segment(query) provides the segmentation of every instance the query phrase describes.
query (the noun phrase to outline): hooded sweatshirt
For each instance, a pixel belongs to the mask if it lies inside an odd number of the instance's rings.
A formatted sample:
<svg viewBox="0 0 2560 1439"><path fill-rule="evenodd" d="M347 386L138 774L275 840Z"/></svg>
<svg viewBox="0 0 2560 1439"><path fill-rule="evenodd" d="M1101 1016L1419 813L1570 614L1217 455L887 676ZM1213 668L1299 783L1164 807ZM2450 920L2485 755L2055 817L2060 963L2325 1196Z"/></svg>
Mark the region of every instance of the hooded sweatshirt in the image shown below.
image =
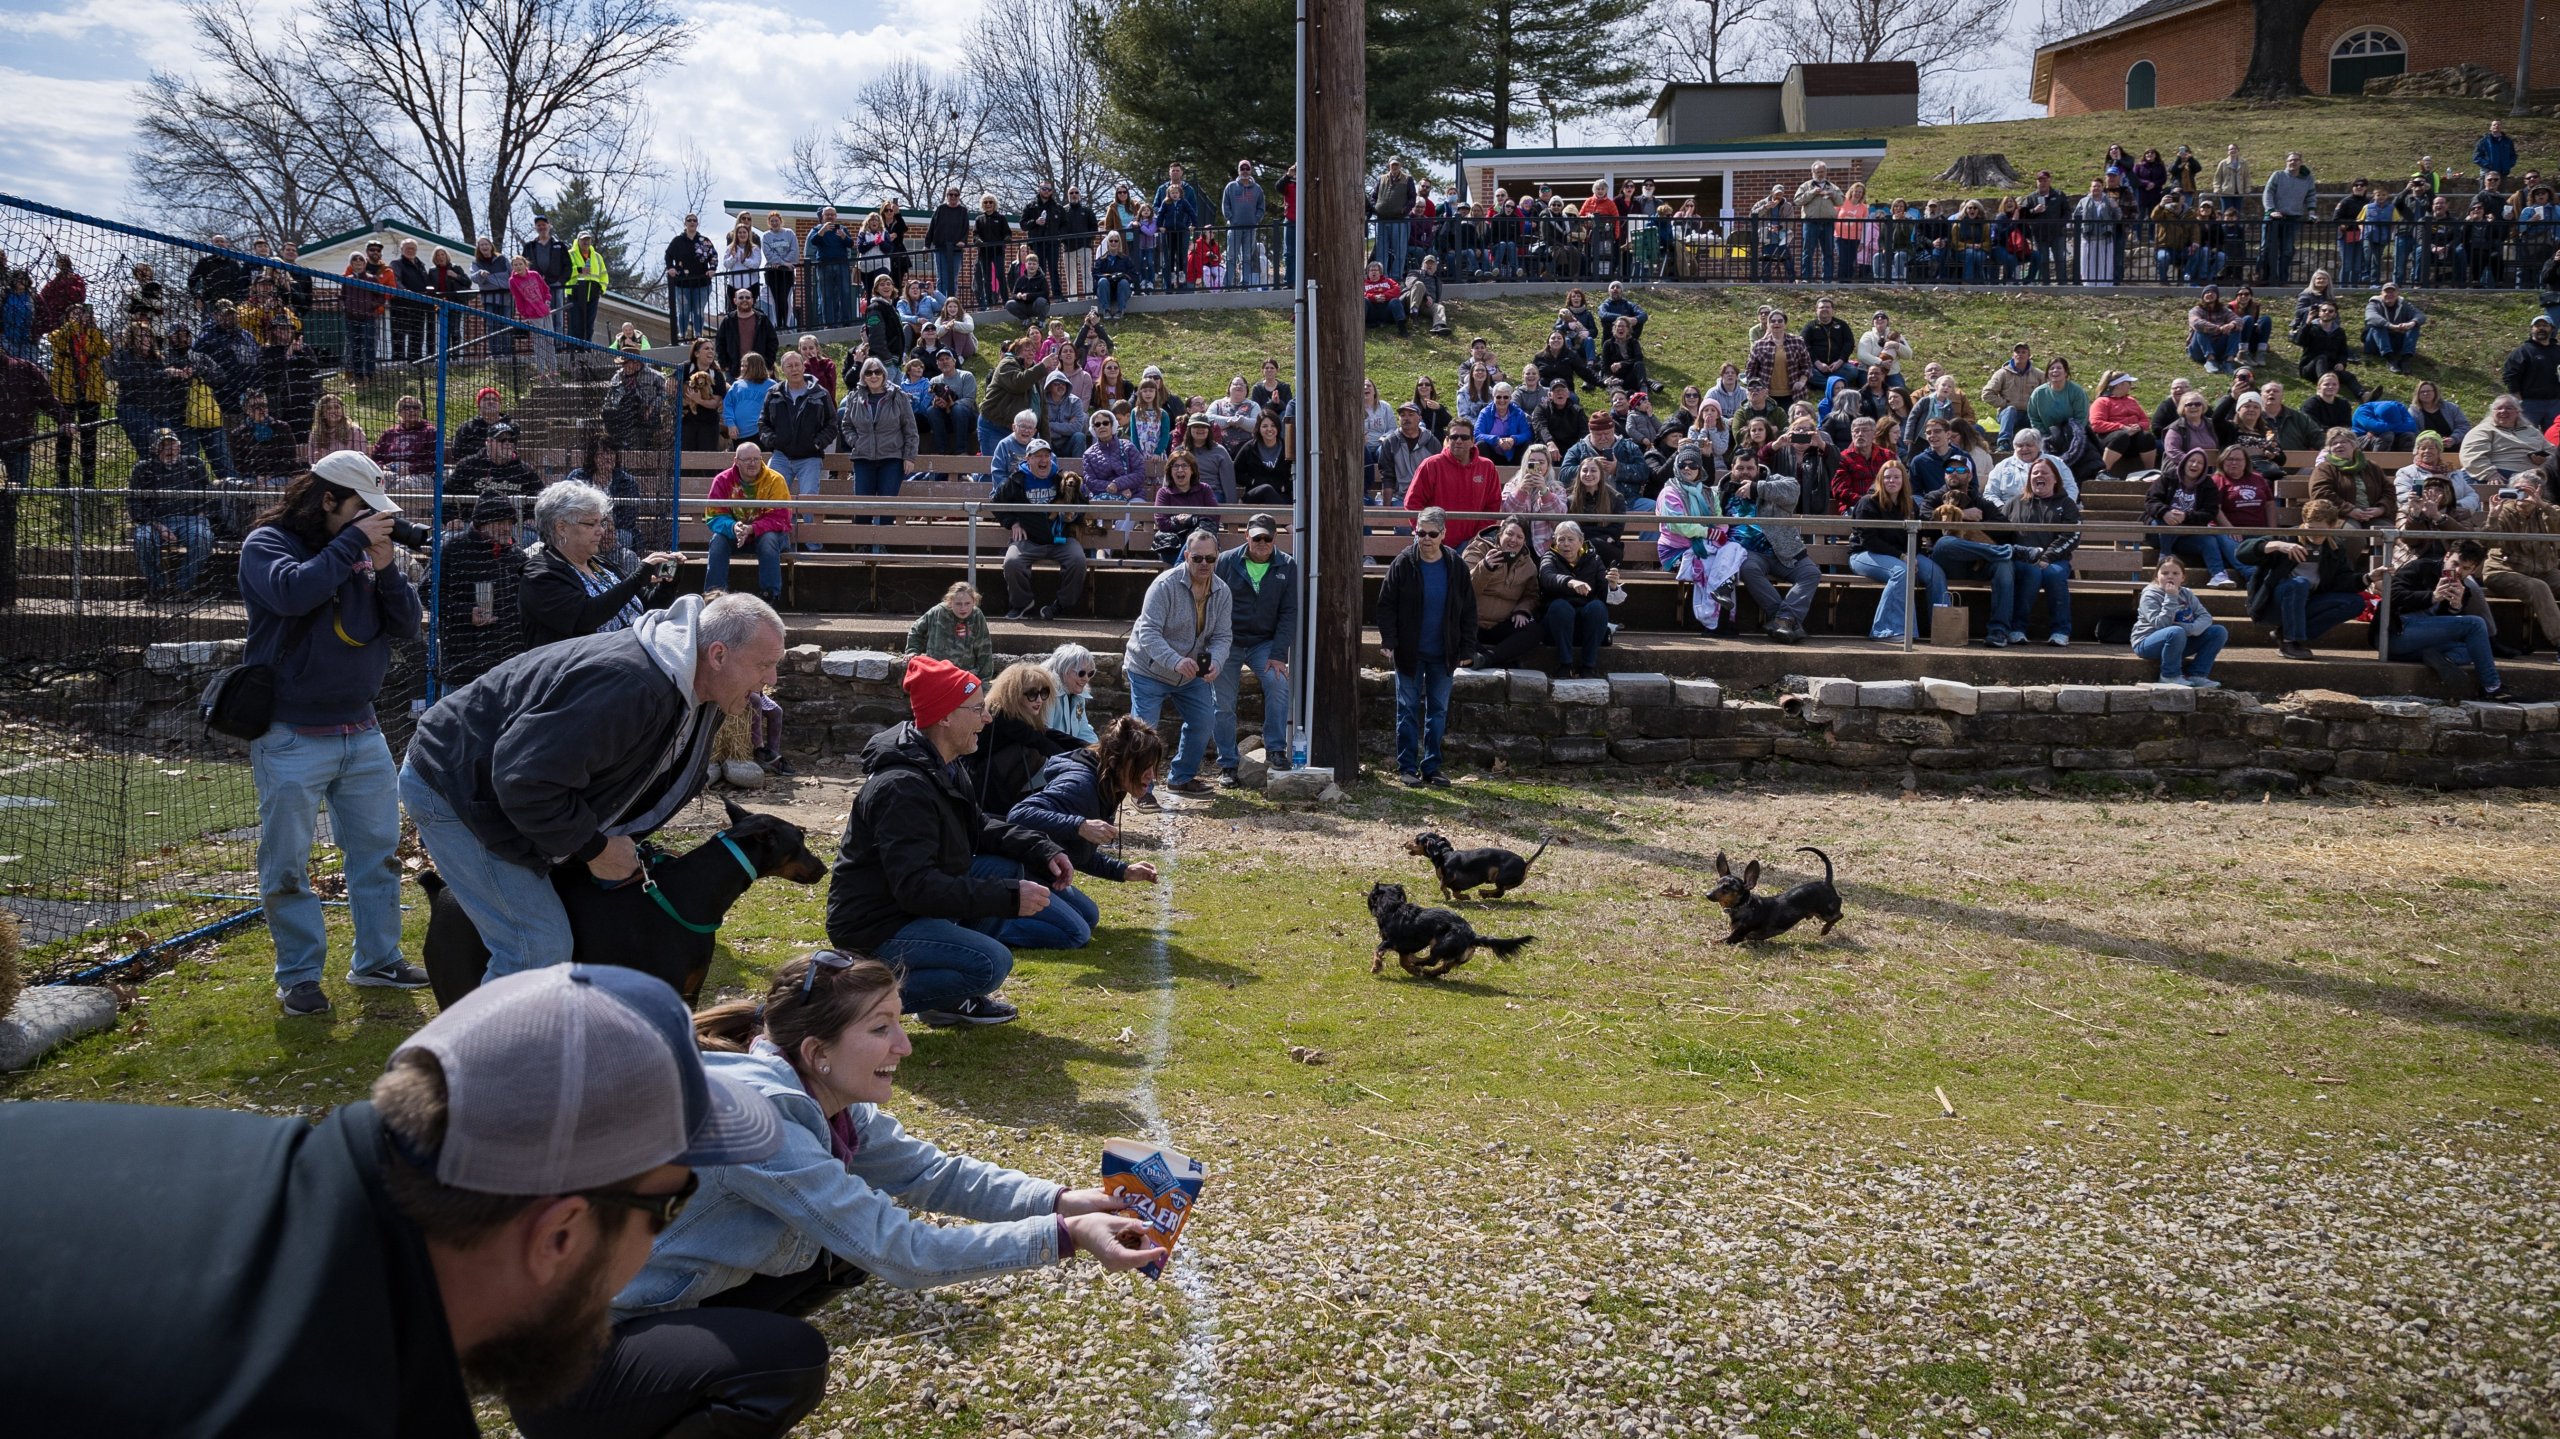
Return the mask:
<svg viewBox="0 0 2560 1439"><path fill-rule="evenodd" d="M698 793L721 711L693 694L692 681L702 596L690 595L644 615L627 629L562 640L518 655L440 700L418 723L406 763L449 804L493 856L540 871L558 862L587 862L615 835L646 836Z"/></svg>

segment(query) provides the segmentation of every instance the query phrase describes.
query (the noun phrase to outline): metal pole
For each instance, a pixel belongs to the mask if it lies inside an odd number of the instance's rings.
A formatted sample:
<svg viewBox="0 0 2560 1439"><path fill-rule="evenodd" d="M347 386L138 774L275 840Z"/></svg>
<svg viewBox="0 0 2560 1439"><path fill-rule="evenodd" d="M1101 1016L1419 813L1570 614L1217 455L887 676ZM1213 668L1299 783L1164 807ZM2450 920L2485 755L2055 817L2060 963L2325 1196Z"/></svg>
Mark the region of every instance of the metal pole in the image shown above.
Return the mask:
<svg viewBox="0 0 2560 1439"><path fill-rule="evenodd" d="M1359 767L1358 684L1362 606L1360 415L1356 405L1333 406L1324 398L1335 392L1357 395L1363 366L1359 276L1364 252L1365 12L1358 0L1306 0L1306 102L1302 122L1306 160L1300 171L1301 248L1312 332L1337 339L1310 349L1309 379L1318 393L1317 422L1332 431L1313 440L1325 468L1305 472L1318 510L1313 520L1320 552L1311 558L1324 580L1317 592L1315 642L1306 658L1306 683L1330 701L1312 712L1310 761L1334 769L1338 779L1354 778Z"/></svg>
<svg viewBox="0 0 2560 1439"><path fill-rule="evenodd" d="M2377 557L2368 563L2379 563L2382 575L2377 597L2373 636L2378 660L2390 660L2390 623L2393 583L2396 568L2387 561L2395 548L2395 531L2386 527L2376 532L2381 548Z"/></svg>
<svg viewBox="0 0 2560 1439"><path fill-rule="evenodd" d="M1297 634L1293 636L1292 654L1297 666L1293 685L1290 765L1296 765L1295 748L1312 744L1316 674L1318 580L1322 553L1316 529L1320 508L1316 501L1321 445L1315 351L1312 341L1314 314L1303 219L1307 207L1309 97L1312 77L1308 66L1309 0L1298 0L1295 9L1294 140L1295 201L1284 223L1294 295L1293 365L1298 385L1297 438L1300 454L1292 517L1293 542L1300 561ZM1266 763L1277 769L1280 760L1266 754Z"/></svg>
<svg viewBox="0 0 2560 1439"><path fill-rule="evenodd" d="M446 444L451 312L440 307L436 313L436 383L433 413L436 417L432 473L433 477L431 575L426 627L428 664L426 695L430 703L441 697L443 609L441 603L444 553L443 508L446 474Z"/></svg>
<svg viewBox="0 0 2560 1439"><path fill-rule="evenodd" d="M1906 567L1904 579L1904 596L1903 650L1907 653L1914 649L1916 625L1916 593L1920 583L1916 568L1918 555L1917 542L1917 520L1905 520L1903 524L1906 538Z"/></svg>
<svg viewBox="0 0 2560 1439"><path fill-rule="evenodd" d="M2535 0L2525 0L2522 9L2521 32L2510 115L2523 116L2529 113L2528 96L2531 75L2533 35L2535 23Z"/></svg>

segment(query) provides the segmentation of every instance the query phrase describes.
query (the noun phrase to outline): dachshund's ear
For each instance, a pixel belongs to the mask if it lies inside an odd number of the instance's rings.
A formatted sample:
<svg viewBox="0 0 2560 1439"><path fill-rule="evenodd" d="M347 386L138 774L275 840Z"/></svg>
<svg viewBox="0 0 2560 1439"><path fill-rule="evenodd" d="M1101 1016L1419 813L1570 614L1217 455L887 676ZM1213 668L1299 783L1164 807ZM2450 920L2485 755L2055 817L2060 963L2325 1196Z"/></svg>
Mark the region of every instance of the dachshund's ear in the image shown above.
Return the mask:
<svg viewBox="0 0 2560 1439"><path fill-rule="evenodd" d="M1715 855L1713 863L1715 871L1719 876L1730 876L1732 872L1727 855L1720 849Z"/></svg>
<svg viewBox="0 0 2560 1439"><path fill-rule="evenodd" d="M722 801L728 823L733 827L741 825L754 816L732 800L724 797Z"/></svg>
<svg viewBox="0 0 2560 1439"><path fill-rule="evenodd" d="M1761 865L1756 859L1748 863L1744 872L1742 881L1745 889L1755 889L1761 873Z"/></svg>

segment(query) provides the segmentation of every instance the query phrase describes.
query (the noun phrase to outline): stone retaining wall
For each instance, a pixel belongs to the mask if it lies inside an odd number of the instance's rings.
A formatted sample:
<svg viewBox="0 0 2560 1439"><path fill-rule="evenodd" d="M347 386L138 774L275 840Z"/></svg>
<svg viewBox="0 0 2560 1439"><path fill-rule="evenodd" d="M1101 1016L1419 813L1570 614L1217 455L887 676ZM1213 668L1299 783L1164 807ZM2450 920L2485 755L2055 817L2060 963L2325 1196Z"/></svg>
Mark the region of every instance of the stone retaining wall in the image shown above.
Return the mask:
<svg viewBox="0 0 2560 1439"><path fill-rule="evenodd" d="M1978 686L1936 679L1875 682L1814 678L1774 702L1729 699L1715 681L1636 673L1575 682L1517 670L1459 673L1453 685L1447 750L1457 765L1678 767L1705 775L1772 777L1817 770L1876 775L1927 787L2052 782L2074 775L2135 784L2206 783L2241 789L2300 788L2331 778L2450 787L2560 785L2560 703L2442 705L2305 690L2266 704L2247 694L2172 686ZM780 690L791 749L828 758L855 752L873 733L906 717L900 655L799 646L789 654ZM1393 741L1392 677L1365 671L1359 699L1363 750L1373 757L1390 755ZM1098 720L1127 710L1119 656L1099 655L1093 702ZM1246 686L1243 731L1258 733L1258 695ZM1169 741L1180 726L1166 714Z"/></svg>

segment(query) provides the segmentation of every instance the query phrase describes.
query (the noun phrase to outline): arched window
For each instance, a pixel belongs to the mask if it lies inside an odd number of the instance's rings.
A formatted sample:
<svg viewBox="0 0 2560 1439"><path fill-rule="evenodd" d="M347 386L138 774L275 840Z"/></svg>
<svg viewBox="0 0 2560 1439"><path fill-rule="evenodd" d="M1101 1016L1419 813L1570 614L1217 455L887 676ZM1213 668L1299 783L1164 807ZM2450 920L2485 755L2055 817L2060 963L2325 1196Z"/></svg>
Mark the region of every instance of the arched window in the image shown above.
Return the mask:
<svg viewBox="0 0 2560 1439"><path fill-rule="evenodd" d="M2336 95L2360 94L2368 80L2405 73L2408 55L2402 38L2392 32L2375 26L2353 30L2341 38L2331 51L2329 70L2329 93Z"/></svg>
<svg viewBox="0 0 2560 1439"><path fill-rule="evenodd" d="M2128 71L2125 82L2125 108L2132 111L2156 107L2156 68L2150 60L2136 62Z"/></svg>

